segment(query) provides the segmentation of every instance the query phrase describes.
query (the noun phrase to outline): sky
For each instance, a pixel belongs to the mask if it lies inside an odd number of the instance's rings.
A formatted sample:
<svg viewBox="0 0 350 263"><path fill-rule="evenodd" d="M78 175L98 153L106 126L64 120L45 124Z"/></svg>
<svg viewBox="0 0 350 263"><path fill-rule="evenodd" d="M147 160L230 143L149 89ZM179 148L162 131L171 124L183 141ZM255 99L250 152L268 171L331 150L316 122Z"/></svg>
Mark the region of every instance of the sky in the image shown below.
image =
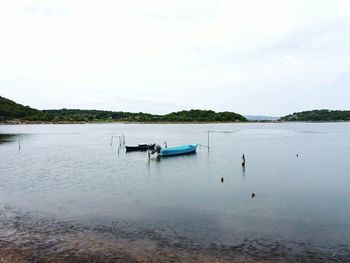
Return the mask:
<svg viewBox="0 0 350 263"><path fill-rule="evenodd" d="M232 111L242 114L281 116L295 112L314 109L350 109L350 0L136 0L45 0L0 0L0 95L38 109L74 108L157 113L162 114L185 109L209 109L217 111Z"/></svg>

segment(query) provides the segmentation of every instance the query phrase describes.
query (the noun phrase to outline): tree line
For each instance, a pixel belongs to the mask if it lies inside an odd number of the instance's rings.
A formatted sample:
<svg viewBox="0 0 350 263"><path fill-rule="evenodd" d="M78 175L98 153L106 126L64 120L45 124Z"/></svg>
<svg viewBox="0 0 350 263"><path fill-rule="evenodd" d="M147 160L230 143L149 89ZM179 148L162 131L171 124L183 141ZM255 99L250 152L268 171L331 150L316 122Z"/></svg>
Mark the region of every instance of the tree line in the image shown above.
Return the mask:
<svg viewBox="0 0 350 263"><path fill-rule="evenodd" d="M87 110L73 109L43 110L39 110L24 106L15 102L0 96L0 121L18 120L27 121L50 122L111 122L115 121L132 122L168 122L172 123L177 122L243 122L247 121L246 118L239 114L232 112L219 112L217 113L211 110L185 110L164 115L155 115L141 112L137 113L118 111Z"/></svg>
<svg viewBox="0 0 350 263"><path fill-rule="evenodd" d="M316 121L314 122L321 121L350 121L350 111L333 110L323 109L321 110L316 110L306 111L295 113L285 116L280 119L280 121Z"/></svg>

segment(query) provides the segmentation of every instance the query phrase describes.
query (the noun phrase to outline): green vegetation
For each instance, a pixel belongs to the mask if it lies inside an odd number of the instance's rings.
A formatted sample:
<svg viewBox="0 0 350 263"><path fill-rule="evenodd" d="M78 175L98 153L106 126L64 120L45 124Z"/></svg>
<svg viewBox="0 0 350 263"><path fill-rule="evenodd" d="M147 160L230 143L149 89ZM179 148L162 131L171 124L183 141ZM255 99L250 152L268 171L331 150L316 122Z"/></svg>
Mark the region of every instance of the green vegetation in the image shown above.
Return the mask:
<svg viewBox="0 0 350 263"><path fill-rule="evenodd" d="M280 121L322 121L326 122L335 121L350 121L350 111L330 110L325 109L323 110L317 110L298 112L300 113L294 113L281 118Z"/></svg>
<svg viewBox="0 0 350 263"><path fill-rule="evenodd" d="M0 122L12 121L27 122L25 121L34 122L75 123L78 122L114 122L118 121L127 122L167 122L171 123L182 122L243 122L247 121L245 117L233 112L221 112L217 113L210 110L195 110L175 112L164 115L154 115L146 113L134 113L118 111L118 112L109 111L91 110L68 109L52 110L42 110L42 111L18 104L6 98L0 97Z"/></svg>
<svg viewBox="0 0 350 263"><path fill-rule="evenodd" d="M43 110L44 113L54 116L54 121L71 121L75 122L110 121L140 122L225 122L246 121L246 119L241 115L231 112L227 112L215 113L214 111L206 110L193 110L176 112L164 115L155 115L139 112L141 113L119 112L91 110L63 109L61 110Z"/></svg>
<svg viewBox="0 0 350 263"><path fill-rule="evenodd" d="M118 112L109 111L93 110L66 109L62 109L58 110L43 110L42 112L53 117L51 121L56 122L110 122L115 121L136 122L143 122L152 121L155 116L150 114L140 113Z"/></svg>
<svg viewBox="0 0 350 263"><path fill-rule="evenodd" d="M171 122L234 122L238 121L243 122L247 121L246 118L239 114L232 112L219 112L217 113L213 111L209 110L191 110L189 111L183 111L171 113L160 117L160 121Z"/></svg>
<svg viewBox="0 0 350 263"><path fill-rule="evenodd" d="M31 108L28 106L24 106L13 101L0 96L0 122L3 121L11 120L16 119L21 119L31 121L49 121L52 117L53 116L49 116L41 111Z"/></svg>
<svg viewBox="0 0 350 263"><path fill-rule="evenodd" d="M0 120L16 118L22 118L38 114L39 110L33 109L28 106L24 106L20 104L18 104L10 100L3 97L0 97Z"/></svg>
<svg viewBox="0 0 350 263"><path fill-rule="evenodd" d="M248 120L241 115L233 112L216 112L209 110L194 110L174 112L164 115L155 115L141 112L137 113L133 113L120 111L116 112L112 111L90 110L70 109L48 110L38 110L28 106L24 106L13 101L0 96L0 122L45 122L60 123L113 122L142 122L149 123L153 122L168 123L174 123L178 122L185 123L196 122L200 123L209 122L245 122ZM350 111L330 110L316 110L299 112L280 118L279 121L350 121Z"/></svg>

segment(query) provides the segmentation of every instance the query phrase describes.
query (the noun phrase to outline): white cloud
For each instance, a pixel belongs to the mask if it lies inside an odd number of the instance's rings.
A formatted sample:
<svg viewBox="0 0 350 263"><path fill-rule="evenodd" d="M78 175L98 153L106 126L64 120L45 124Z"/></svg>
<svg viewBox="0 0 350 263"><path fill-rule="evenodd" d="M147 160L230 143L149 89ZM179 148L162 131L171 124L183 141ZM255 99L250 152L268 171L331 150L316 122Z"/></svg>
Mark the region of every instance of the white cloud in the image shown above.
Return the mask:
<svg viewBox="0 0 350 263"><path fill-rule="evenodd" d="M64 107L78 107L99 108L104 104L104 109L141 111L162 113L183 108L198 107L219 110L231 110L243 113L253 113L277 115L314 107L331 108L347 107L342 99L327 100L324 96L325 92L332 93L332 86L337 84L338 75L347 74L350 63L350 52L349 22L350 5L348 1L255 0L237 1L186 0L170 1L157 0L143 1L81 1L67 0L7 1L0 1L0 94L39 108ZM341 97L350 95L348 89L341 88ZM293 99L297 93L299 98Z"/></svg>

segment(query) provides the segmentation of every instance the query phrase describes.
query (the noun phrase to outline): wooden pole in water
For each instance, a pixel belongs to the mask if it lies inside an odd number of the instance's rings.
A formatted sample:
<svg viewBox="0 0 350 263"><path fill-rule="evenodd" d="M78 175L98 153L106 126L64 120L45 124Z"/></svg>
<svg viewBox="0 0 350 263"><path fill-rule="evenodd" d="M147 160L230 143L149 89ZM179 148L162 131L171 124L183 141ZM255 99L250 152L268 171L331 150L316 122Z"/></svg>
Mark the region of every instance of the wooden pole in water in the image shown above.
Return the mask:
<svg viewBox="0 0 350 263"><path fill-rule="evenodd" d="M242 160L242 167L245 167L245 155L243 153Z"/></svg>
<svg viewBox="0 0 350 263"><path fill-rule="evenodd" d="M208 141L208 150L209 152L210 145L210 141L209 136L210 138L209 134L210 136L210 131L206 131L208 132L208 139L207 137Z"/></svg>
<svg viewBox="0 0 350 263"><path fill-rule="evenodd" d="M18 144L19 150L21 150L20 137L20 135L17 136L18 140Z"/></svg>

